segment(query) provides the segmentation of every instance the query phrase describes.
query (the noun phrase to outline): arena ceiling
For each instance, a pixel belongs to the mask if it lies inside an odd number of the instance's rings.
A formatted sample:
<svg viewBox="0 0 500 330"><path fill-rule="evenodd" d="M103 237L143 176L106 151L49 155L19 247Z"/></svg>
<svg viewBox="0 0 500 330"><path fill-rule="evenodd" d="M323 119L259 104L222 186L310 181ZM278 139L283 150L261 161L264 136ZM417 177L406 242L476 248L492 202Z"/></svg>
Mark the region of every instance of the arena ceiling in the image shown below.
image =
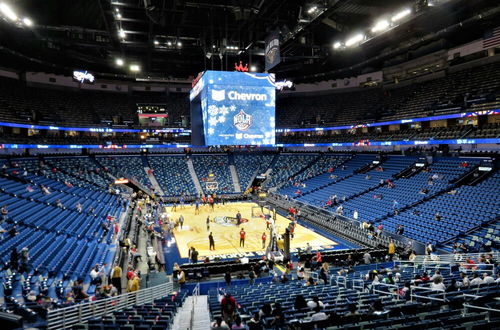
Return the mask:
<svg viewBox="0 0 500 330"><path fill-rule="evenodd" d="M22 69L35 69L63 71L77 68L112 74L130 74L127 64L135 63L141 66L141 75L186 78L206 69L223 69L232 70L235 62L241 60L263 70L264 39L270 31L279 30L282 40L282 63L274 69L278 74L290 77L316 79L328 77L325 72L333 75L364 61L371 68L384 63L382 58L369 62L381 52L390 49L397 55L402 43L418 39L490 9L499 6L497 0L433 0L446 4L434 7L426 7L427 0L226 0L52 0L36 1L20 0L9 2L20 15L28 15L34 23L32 28L19 27L5 19L0 21L0 42L4 66L12 66ZM347 52L334 52L332 46L334 42L372 24L382 16L409 7L423 12L419 17L372 41ZM445 36L449 45L481 35L484 28L492 25L498 15L484 20L478 25ZM127 65L119 67L115 64L117 58L123 59Z"/></svg>

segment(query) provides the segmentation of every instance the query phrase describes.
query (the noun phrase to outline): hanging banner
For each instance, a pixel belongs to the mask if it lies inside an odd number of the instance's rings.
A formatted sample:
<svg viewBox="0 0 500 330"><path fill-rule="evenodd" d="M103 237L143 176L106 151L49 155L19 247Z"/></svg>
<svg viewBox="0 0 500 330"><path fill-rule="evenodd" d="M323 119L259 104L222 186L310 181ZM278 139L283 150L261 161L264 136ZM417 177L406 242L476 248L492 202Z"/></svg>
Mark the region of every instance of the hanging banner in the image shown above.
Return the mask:
<svg viewBox="0 0 500 330"><path fill-rule="evenodd" d="M280 63L281 59L280 54L280 50L279 31L272 31L267 37L265 41L265 70L267 71L271 69L275 66Z"/></svg>

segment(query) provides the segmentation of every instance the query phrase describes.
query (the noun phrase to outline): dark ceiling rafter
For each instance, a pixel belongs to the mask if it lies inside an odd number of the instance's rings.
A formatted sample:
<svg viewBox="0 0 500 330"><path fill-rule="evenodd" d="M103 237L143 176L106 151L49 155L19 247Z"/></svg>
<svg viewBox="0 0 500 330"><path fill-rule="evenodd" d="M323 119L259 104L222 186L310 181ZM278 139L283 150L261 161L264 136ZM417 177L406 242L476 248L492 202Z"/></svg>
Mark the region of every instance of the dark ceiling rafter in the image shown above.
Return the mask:
<svg viewBox="0 0 500 330"><path fill-rule="evenodd" d="M376 38L365 46L342 52L335 52L332 47L334 41L344 41L352 32L363 31L384 15L390 15L405 6L422 0L192 0L70 0L45 0L41 3L28 0L16 0L26 12L32 13L36 27L33 32L15 33L0 30L0 46L4 46L34 58L38 57L52 63L88 66L89 70L101 70L107 59L107 72L125 73L128 67L118 68L112 65L112 60L118 55L140 62L142 67L153 75L186 77L208 68L219 70L223 67L231 70L233 61L240 60L255 63L263 69L263 58L264 40L270 30L279 29L284 36L295 30L294 38L286 39L281 46L284 61L273 70L286 77L309 77L306 79L319 79L318 73L335 72L353 66L390 49L396 49L407 40L415 40L473 15L486 6L498 6L498 2L493 0L450 0L450 11L442 14L439 20L416 22ZM327 10L317 17L307 12L312 4ZM221 52L224 38L228 45L236 45L240 47L239 51ZM492 19L487 22L481 20L481 30L492 26L496 20ZM167 41L172 42L182 40L182 47L165 47ZM118 36L119 23L127 36L123 41ZM370 66L383 65L383 59L370 62ZM120 8L121 19L117 20L114 8ZM452 37L454 43L460 42L461 38ZM477 31L468 31L468 35L477 35ZM164 44L155 46L156 38ZM91 57L95 57L95 69L92 64ZM464 7L459 13L457 7Z"/></svg>

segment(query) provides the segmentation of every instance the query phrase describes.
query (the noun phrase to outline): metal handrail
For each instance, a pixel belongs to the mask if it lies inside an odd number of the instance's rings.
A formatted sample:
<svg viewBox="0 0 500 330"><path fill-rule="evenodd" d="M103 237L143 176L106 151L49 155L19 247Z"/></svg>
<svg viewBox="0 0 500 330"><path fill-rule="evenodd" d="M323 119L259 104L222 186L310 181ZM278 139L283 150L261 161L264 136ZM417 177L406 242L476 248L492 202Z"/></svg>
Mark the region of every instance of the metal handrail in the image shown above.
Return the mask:
<svg viewBox="0 0 500 330"><path fill-rule="evenodd" d="M414 297L417 298L440 301L442 302L446 302L446 291L441 291L435 290L429 287L410 286L411 292L410 294L412 302ZM419 290L431 292L437 294L442 294L444 298L439 298L426 296L418 295L413 293L413 290Z"/></svg>
<svg viewBox="0 0 500 330"><path fill-rule="evenodd" d="M195 307L200 291L200 283L197 283L197 284L193 290L192 293L192 305L190 319L190 329L193 329L194 321L194 315Z"/></svg>
<svg viewBox="0 0 500 330"><path fill-rule="evenodd" d="M47 318L48 329L65 329L77 324L88 320L92 318L103 316L135 305L140 305L154 302L154 300L162 298L173 292L173 282L168 282L157 286L108 298L77 304L67 307L48 311Z"/></svg>
<svg viewBox="0 0 500 330"><path fill-rule="evenodd" d="M400 300L400 295L398 294L400 287L399 285L395 284L382 283L372 284L372 292L375 293L385 294L384 295L396 296L396 300ZM389 288L388 289L387 291L379 289L381 287Z"/></svg>

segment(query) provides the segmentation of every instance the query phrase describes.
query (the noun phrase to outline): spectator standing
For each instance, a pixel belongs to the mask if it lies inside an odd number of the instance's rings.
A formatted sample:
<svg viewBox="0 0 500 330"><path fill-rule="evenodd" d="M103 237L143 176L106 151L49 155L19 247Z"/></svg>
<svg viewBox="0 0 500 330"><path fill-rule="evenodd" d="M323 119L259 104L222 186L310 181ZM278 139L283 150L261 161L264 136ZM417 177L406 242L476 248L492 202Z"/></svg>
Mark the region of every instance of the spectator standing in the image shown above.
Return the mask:
<svg viewBox="0 0 500 330"><path fill-rule="evenodd" d="M227 271L224 276L225 281L227 286L231 286L232 278L230 271Z"/></svg>
<svg viewBox="0 0 500 330"><path fill-rule="evenodd" d="M237 307L237 304L235 298L233 297L228 293L226 293L221 301L221 306L222 314L224 319L227 324L231 324L233 321Z"/></svg>
<svg viewBox="0 0 500 330"><path fill-rule="evenodd" d="M245 241L246 233L242 227L239 234L240 236L239 246L244 248L245 244Z"/></svg>
<svg viewBox="0 0 500 330"><path fill-rule="evenodd" d="M182 231L184 220L184 218L182 214L179 216L179 222L180 228Z"/></svg>
<svg viewBox="0 0 500 330"><path fill-rule="evenodd" d="M139 290L140 288L140 281L138 276L136 275L134 275L134 277L128 281L127 288L127 292L134 292Z"/></svg>
<svg viewBox="0 0 500 330"><path fill-rule="evenodd" d="M122 292L122 284L121 286L122 278L122 268L117 264L112 268L111 279L112 284L117 290L118 294L121 294Z"/></svg>
<svg viewBox="0 0 500 330"><path fill-rule="evenodd" d="M209 249L212 250L210 251L215 250L215 244L212 232L210 232L208 239L209 237Z"/></svg>
<svg viewBox="0 0 500 330"><path fill-rule="evenodd" d="M363 256L364 262L366 264L370 264L372 262L372 258L369 252L370 251L366 251Z"/></svg>
<svg viewBox="0 0 500 330"><path fill-rule="evenodd" d="M391 240L388 246L388 256L390 261L392 261L395 253L395 245L393 241Z"/></svg>

